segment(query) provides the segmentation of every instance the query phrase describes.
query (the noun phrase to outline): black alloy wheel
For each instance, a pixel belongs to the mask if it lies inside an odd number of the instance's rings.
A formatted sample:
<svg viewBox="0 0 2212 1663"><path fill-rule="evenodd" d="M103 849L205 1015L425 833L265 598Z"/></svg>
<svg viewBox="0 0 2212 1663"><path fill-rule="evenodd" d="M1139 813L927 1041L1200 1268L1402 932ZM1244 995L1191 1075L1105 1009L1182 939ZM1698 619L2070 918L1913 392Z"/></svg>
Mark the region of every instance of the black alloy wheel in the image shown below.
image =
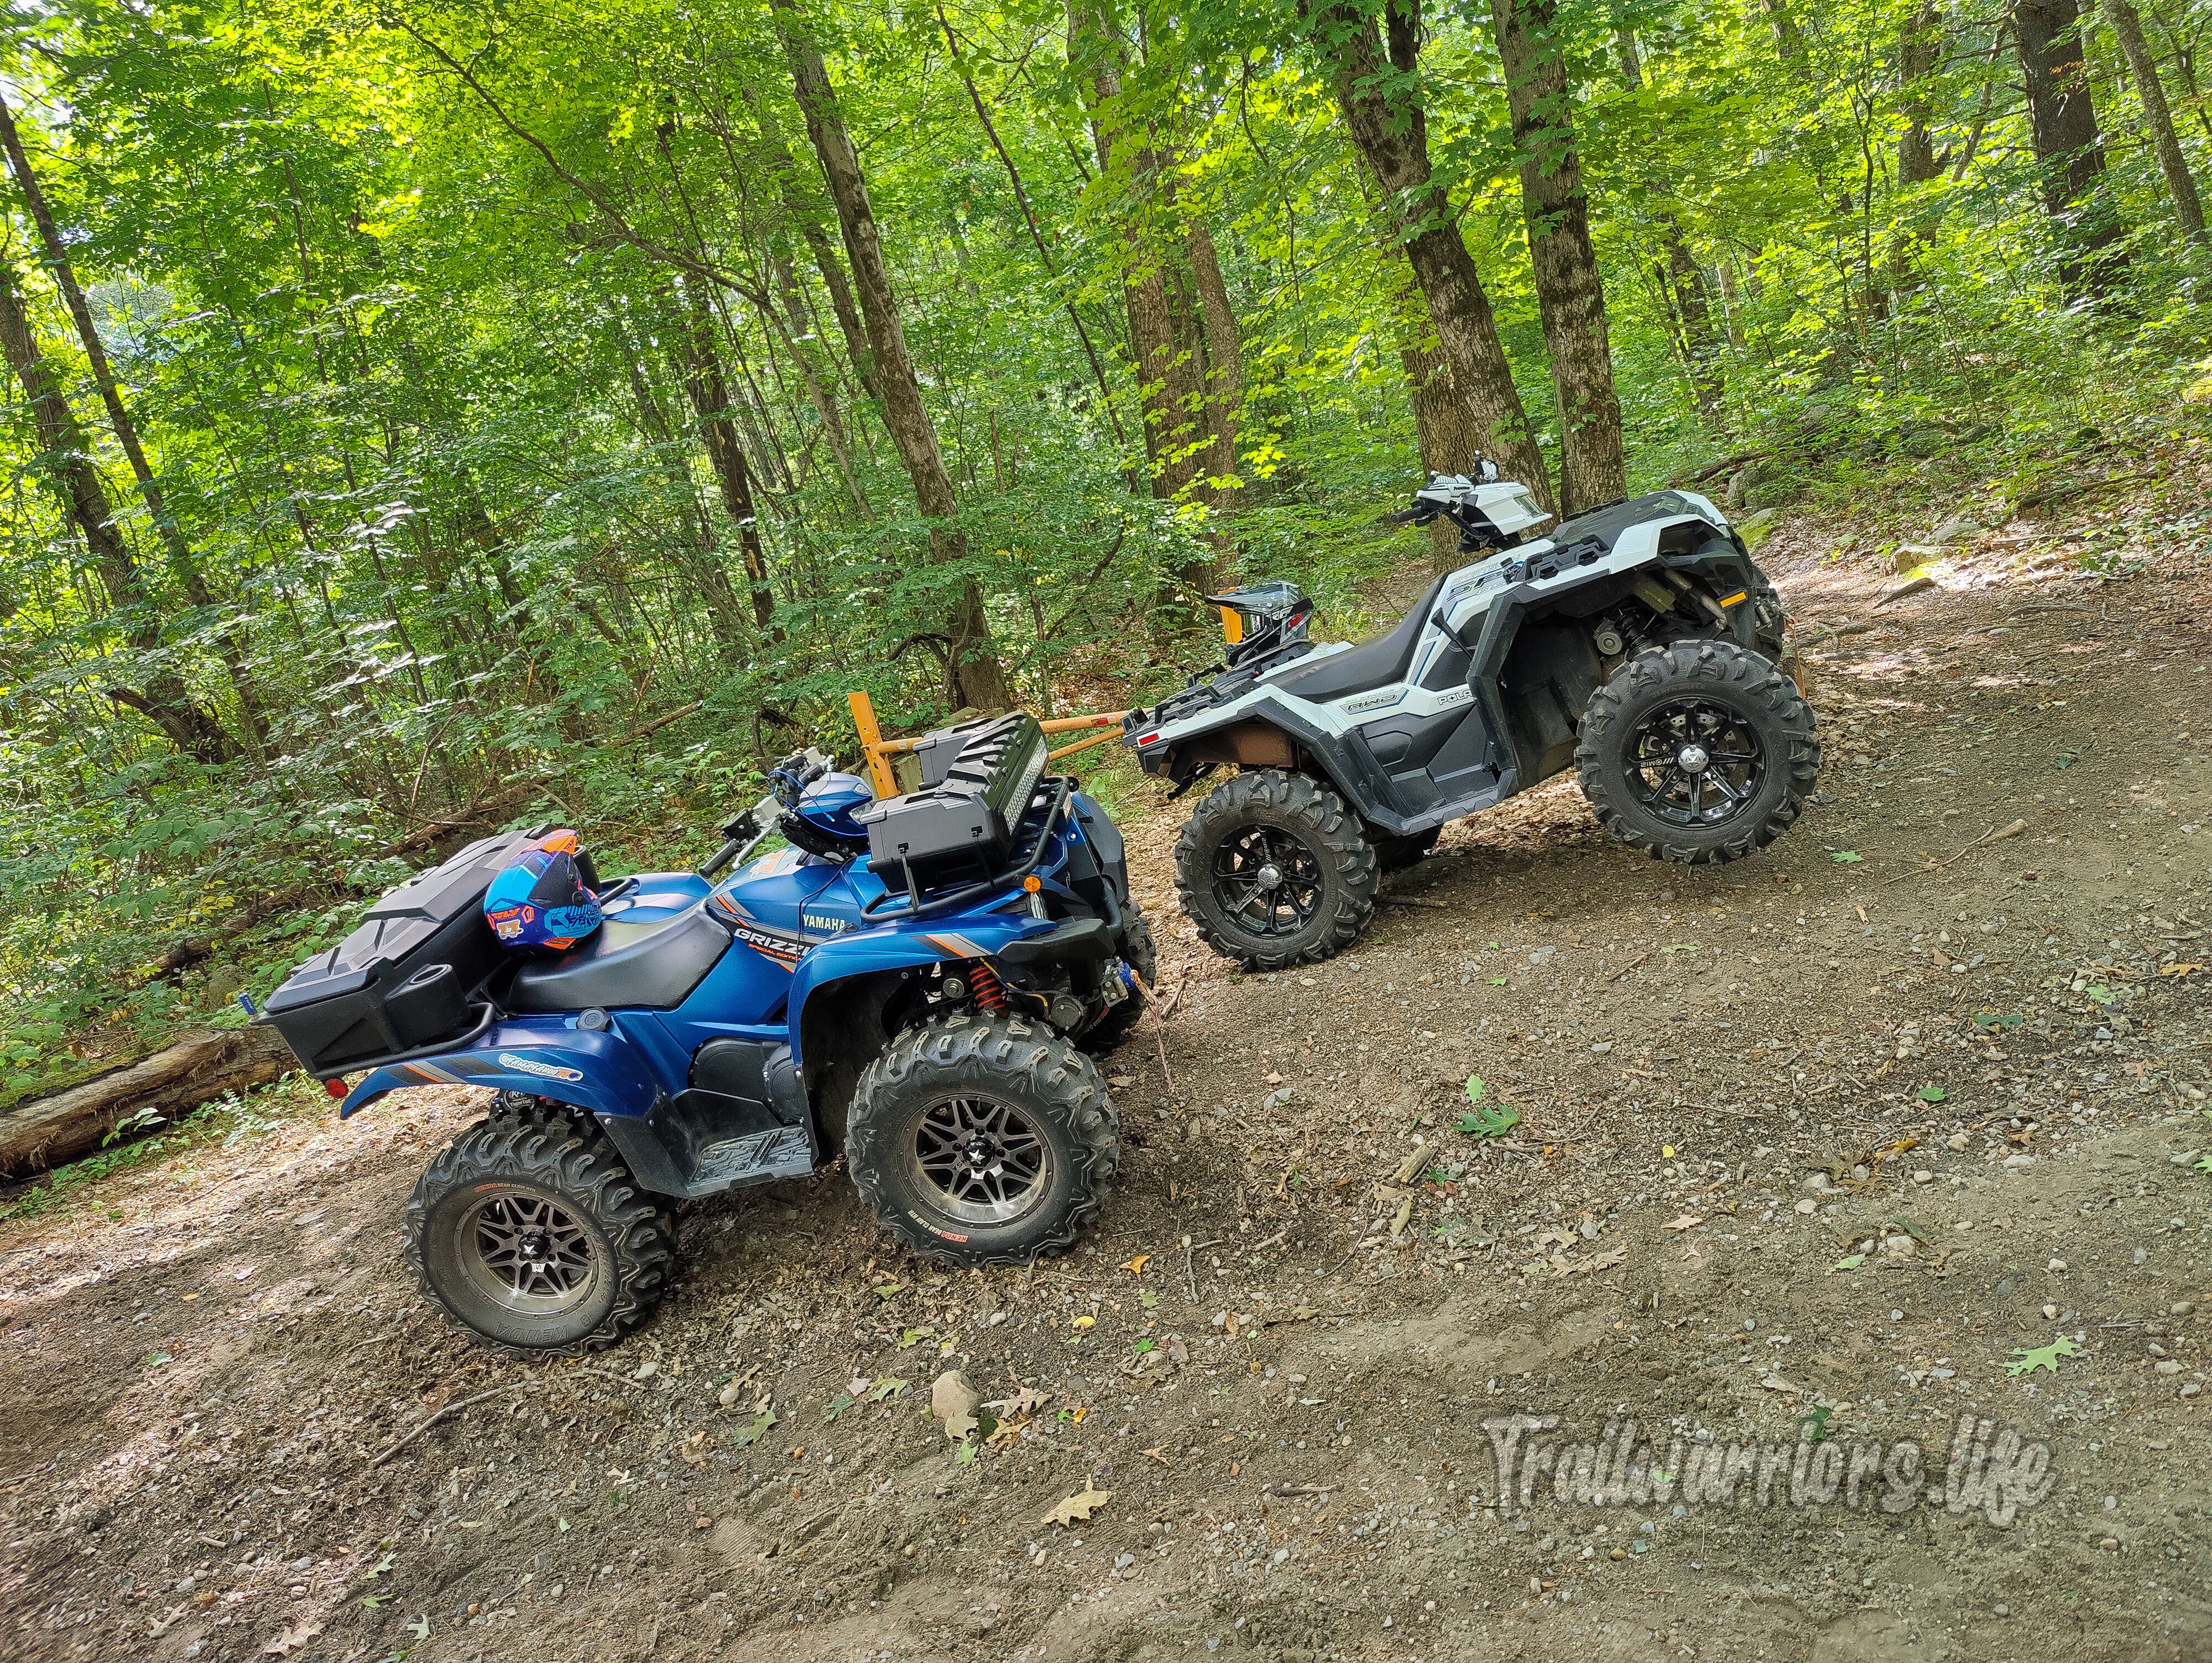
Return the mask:
<svg viewBox="0 0 2212 1663"><path fill-rule="evenodd" d="M1332 787L1320 780L1274 768L1256 768L1217 786L1195 808L1179 836L1176 851L1176 881L1179 904L1210 947L1250 969L1267 972L1329 958L1352 944L1371 915L1380 872L1376 851Z"/></svg>
<svg viewBox="0 0 2212 1663"><path fill-rule="evenodd" d="M1737 816L1757 798L1765 776L1765 751L1756 726L1730 705L1694 697L1660 704L1648 711L1636 726L1626 765L1626 782L1632 795L1651 816L1669 825L1692 828L1718 827Z"/></svg>
<svg viewBox="0 0 2212 1663"><path fill-rule="evenodd" d="M1763 655L1729 642L1692 640L1639 652L1590 695L1578 725L1577 765L1580 784L1603 827L1619 840L1663 860L1689 864L1720 863L1741 859L1770 843L1796 820L1813 791L1821 756L1813 713L1788 675Z"/></svg>
<svg viewBox="0 0 2212 1663"><path fill-rule="evenodd" d="M1306 929L1320 910L1323 885L1321 865L1307 845L1291 832L1279 827L1252 824L1232 828L1216 847L1212 865L1212 896L1222 913L1247 932L1261 938L1294 937Z"/></svg>

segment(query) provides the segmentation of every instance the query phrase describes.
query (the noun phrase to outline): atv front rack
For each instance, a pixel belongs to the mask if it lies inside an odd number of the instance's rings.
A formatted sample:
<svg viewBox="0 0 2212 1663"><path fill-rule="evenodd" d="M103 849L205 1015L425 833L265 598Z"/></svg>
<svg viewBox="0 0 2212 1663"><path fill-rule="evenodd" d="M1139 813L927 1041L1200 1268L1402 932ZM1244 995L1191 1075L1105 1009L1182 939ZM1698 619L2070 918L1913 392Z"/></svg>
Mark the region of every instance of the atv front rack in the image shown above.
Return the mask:
<svg viewBox="0 0 2212 1663"><path fill-rule="evenodd" d="M920 741L914 739L884 739L869 694L856 690L847 696L860 742L869 782L879 799L900 794L902 787L895 777L891 758L915 752ZM1118 737L1126 711L1115 711L1089 715L1039 720L1040 730L1048 736L1084 731L1091 736L1048 751L1048 762Z"/></svg>
<svg viewBox="0 0 2212 1663"><path fill-rule="evenodd" d="M1042 861L1054 828L1066 810L1077 783L1072 776L1050 776L1053 792L1026 860L985 880L940 895L924 896L920 890L910 864L908 869L908 887L902 897L890 890L863 906L861 913L871 925L908 920L933 915L968 905L1010 889L1018 891ZM901 900L906 904L899 909L887 909L887 903Z"/></svg>

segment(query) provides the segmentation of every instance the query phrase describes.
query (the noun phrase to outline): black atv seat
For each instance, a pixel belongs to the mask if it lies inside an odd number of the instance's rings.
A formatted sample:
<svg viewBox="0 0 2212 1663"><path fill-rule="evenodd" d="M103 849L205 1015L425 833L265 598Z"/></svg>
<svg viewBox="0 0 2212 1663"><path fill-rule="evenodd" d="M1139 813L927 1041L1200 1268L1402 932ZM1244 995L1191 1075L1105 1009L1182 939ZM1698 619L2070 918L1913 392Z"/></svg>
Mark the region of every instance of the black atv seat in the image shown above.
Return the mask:
<svg viewBox="0 0 2212 1663"><path fill-rule="evenodd" d="M515 973L503 1004L514 1014L558 1014L592 1008L672 1009L687 998L732 944L731 932L698 906L673 919L655 923L605 922L586 942L556 957L526 963Z"/></svg>
<svg viewBox="0 0 2212 1663"><path fill-rule="evenodd" d="M1300 699L1316 703L1327 702L1404 680L1414 652L1449 573L1437 576L1417 605L1388 634L1322 659L1310 667L1271 680L1267 684Z"/></svg>

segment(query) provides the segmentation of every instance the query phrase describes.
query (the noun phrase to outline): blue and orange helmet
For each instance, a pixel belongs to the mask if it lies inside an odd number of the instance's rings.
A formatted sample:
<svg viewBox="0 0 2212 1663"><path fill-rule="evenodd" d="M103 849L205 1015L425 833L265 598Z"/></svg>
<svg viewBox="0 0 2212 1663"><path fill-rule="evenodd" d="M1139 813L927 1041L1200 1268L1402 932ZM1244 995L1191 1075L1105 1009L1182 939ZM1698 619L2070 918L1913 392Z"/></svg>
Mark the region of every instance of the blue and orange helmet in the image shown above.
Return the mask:
<svg viewBox="0 0 2212 1663"><path fill-rule="evenodd" d="M599 928L604 920L601 909L580 867L580 843L574 830L562 828L539 839L492 880L483 904L486 919L504 946L566 950Z"/></svg>

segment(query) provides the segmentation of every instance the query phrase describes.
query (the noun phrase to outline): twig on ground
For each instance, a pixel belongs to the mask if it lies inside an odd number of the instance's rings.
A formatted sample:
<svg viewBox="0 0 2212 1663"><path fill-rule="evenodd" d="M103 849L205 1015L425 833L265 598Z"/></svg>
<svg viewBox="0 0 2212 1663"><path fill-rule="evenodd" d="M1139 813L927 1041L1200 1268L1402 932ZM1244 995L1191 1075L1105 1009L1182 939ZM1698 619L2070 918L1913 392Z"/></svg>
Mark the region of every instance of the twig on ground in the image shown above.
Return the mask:
<svg viewBox="0 0 2212 1663"><path fill-rule="evenodd" d="M1191 962L1185 960L1176 986L1158 1010L1159 1020L1164 1023L1172 1011L1189 981L1192 969Z"/></svg>
<svg viewBox="0 0 2212 1663"><path fill-rule="evenodd" d="M1823 633L1801 650L1810 652L1839 637L1869 634L1884 626L1870 622L1826 627Z"/></svg>
<svg viewBox="0 0 2212 1663"><path fill-rule="evenodd" d="M1164 1019L1160 1001L1154 989L1132 968L1128 973L1137 986L1144 994L1153 1017L1153 1029L1166 1091L1172 1097L1176 1089L1164 1046Z"/></svg>
<svg viewBox="0 0 2212 1663"><path fill-rule="evenodd" d="M1934 579L1923 576L1911 580L1880 597L1874 604L1877 607L1884 606L1897 600L1921 592L1934 589L1936 586Z"/></svg>
<svg viewBox="0 0 2212 1663"><path fill-rule="evenodd" d="M402 1436L370 1461L371 1467L377 1466L447 1417L489 1398L526 1390L534 1381L521 1381L490 1388L442 1407L414 1429Z"/></svg>
<svg viewBox="0 0 2212 1663"><path fill-rule="evenodd" d="M1649 952L1639 952L1637 956L1618 968L1606 975L1602 980L1608 983L1615 980L1649 958Z"/></svg>
<svg viewBox="0 0 2212 1663"><path fill-rule="evenodd" d="M1891 884L1906 877L1944 870L1967 853L1978 848L2021 835L2027 829L2027 822L2020 817L2003 828L1992 829L1941 861L1897 874L1884 882Z"/></svg>
<svg viewBox="0 0 2212 1663"><path fill-rule="evenodd" d="M2056 501L2099 491L2118 485L2161 477L2155 470L2107 476L2095 481L2057 486L2030 493L2018 499L2012 506L2013 515Z"/></svg>
<svg viewBox="0 0 2212 1663"><path fill-rule="evenodd" d="M1376 897L1378 903L1445 911L1456 910L1449 904L1392 895L1383 895Z"/></svg>
<svg viewBox="0 0 2212 1663"><path fill-rule="evenodd" d="M1194 1275L1194 1254L1196 1251L1220 1244L1218 1239L1185 1247L1187 1284L1192 1304L1195 1306L1198 1299Z"/></svg>

